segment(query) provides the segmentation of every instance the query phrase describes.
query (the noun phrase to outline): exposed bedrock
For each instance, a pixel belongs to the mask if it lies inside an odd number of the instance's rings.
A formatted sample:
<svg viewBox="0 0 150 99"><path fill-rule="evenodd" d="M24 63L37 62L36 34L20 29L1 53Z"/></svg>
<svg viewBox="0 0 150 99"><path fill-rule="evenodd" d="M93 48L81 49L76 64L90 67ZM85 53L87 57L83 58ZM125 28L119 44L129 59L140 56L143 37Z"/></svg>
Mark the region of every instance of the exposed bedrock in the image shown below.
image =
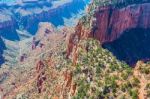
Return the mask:
<svg viewBox="0 0 150 99"><path fill-rule="evenodd" d="M150 3L146 3L144 4L137 4L131 5L121 9L113 8L111 6L99 8L99 10L100 11L96 12L97 25L97 29L93 34L94 37L101 41L101 43L105 42L109 42L114 40L121 36L124 32L125 31L132 28L141 28L146 29L150 27Z"/></svg>
<svg viewBox="0 0 150 99"><path fill-rule="evenodd" d="M127 7L120 8L112 6L106 6L97 8L94 15L95 15L95 19L90 19L93 21L89 24L93 23L95 23L94 24L91 30L87 30L83 25L82 22L79 22L76 28L76 33L73 40L74 40L78 37L79 40L83 38L91 37L99 40L103 46L103 47L108 49L115 54L117 58L121 60L125 61L130 64L134 64L137 60L146 60L150 58L150 52L149 48L150 34L149 32L150 28L150 3L144 3L142 4L134 4L126 6ZM72 48L68 48L68 55L70 50L71 52L72 50ZM74 45L71 43L69 43L69 45Z"/></svg>

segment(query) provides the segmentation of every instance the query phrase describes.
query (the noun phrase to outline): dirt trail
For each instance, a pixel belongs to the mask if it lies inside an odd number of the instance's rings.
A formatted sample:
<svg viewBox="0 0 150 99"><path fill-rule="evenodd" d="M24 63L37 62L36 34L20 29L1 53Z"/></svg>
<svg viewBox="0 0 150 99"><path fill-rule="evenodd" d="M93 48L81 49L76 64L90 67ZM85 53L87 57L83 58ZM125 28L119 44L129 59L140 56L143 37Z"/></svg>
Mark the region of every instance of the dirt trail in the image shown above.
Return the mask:
<svg viewBox="0 0 150 99"><path fill-rule="evenodd" d="M139 70L138 71L139 66L136 66L134 72L134 76L138 78L140 82L140 87L138 91L139 93L138 97L140 98L138 99L145 99L145 94L146 94L145 90L144 90L147 84L147 80L145 78L143 74L141 74Z"/></svg>
<svg viewBox="0 0 150 99"><path fill-rule="evenodd" d="M145 99L144 96L146 94L144 90L146 86L147 82L145 78L144 79L144 75L143 74L140 80L140 86L141 86L139 90L139 99Z"/></svg>

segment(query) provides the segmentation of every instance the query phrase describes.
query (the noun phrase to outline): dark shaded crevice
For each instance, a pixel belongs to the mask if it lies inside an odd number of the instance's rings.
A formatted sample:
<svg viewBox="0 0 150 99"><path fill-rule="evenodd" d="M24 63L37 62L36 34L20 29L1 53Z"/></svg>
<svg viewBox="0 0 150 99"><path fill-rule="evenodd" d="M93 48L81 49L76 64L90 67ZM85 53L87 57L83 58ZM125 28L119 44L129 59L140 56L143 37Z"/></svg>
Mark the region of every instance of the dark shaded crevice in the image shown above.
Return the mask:
<svg viewBox="0 0 150 99"><path fill-rule="evenodd" d="M1 55L3 55L4 51L6 48L6 47L2 39L1 38L0 36L0 67L4 62L5 60L3 56Z"/></svg>
<svg viewBox="0 0 150 99"><path fill-rule="evenodd" d="M136 63L137 61L141 60L145 61L150 59L150 29L135 28L135 29L126 30L119 38L112 42L108 43L104 43L102 46L110 51L114 54L117 58L118 59L122 61L125 61L127 64L132 65Z"/></svg>
<svg viewBox="0 0 150 99"><path fill-rule="evenodd" d="M16 31L17 25L13 24L15 25L11 27L7 27L0 29L0 36L2 36L4 38L9 40L16 41L20 40L18 35Z"/></svg>
<svg viewBox="0 0 150 99"><path fill-rule="evenodd" d="M108 27L107 33L110 34L111 34L112 28L112 24L110 24L111 18L113 11L112 7L109 12L108 21L107 25Z"/></svg>

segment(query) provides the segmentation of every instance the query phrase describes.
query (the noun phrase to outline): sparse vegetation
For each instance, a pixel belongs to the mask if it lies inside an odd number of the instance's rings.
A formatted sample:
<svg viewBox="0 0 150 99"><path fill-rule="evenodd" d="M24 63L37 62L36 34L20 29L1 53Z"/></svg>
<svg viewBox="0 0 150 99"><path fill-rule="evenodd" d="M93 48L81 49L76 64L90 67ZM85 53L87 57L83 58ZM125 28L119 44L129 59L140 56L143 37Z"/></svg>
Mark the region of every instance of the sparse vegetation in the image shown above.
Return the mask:
<svg viewBox="0 0 150 99"><path fill-rule="evenodd" d="M139 83L140 83L139 79L134 76L133 75L133 70L131 67L124 63L119 61L108 51L100 47L100 43L96 40L90 39L86 40L81 40L79 43L79 53L80 53L78 57L79 57L77 61L78 62L76 68L78 71L78 65L80 64L81 69L80 71L82 72L74 72L75 74L79 76L74 76L74 80L77 82L81 82L79 81L85 82L81 84L78 84L78 88L79 88L77 93L79 93L80 88L82 88L88 84L88 88L86 90L85 96L83 97L89 97L89 99L95 99L100 97L107 98L112 98L114 99L121 96L125 99L137 99L138 95L138 91ZM76 94L75 98L76 97L80 97L80 94ZM86 70L87 70L87 72L83 72ZM94 85L94 90L93 88ZM81 91L84 92L85 92L85 91ZM96 97L95 95L96 93Z"/></svg>
<svg viewBox="0 0 150 99"><path fill-rule="evenodd" d="M42 76L39 76L42 78L43 76L46 77L42 84L43 92L39 93L38 94L37 87L37 79L31 83L28 87L22 90L25 90L25 94L29 94L30 99L43 99L52 99L57 96L59 97L63 97L65 99L98 99L138 99L139 91L140 90L144 91L148 98L149 96L150 98L150 83L147 83L150 80L148 80L150 73L150 63L142 63L145 65L140 65L136 70L125 63L118 60L116 58L112 53L107 50L102 48L99 41L96 40L91 38L87 38L89 39L81 39L76 46L77 48L76 50L77 58L75 66L72 60L73 56L69 59L66 58L66 53L63 51L66 50L64 43L66 41L58 41L61 39L58 39L56 44L58 45L56 48L51 51L52 55L47 57L47 58L42 60L45 67L42 72ZM83 17L80 21L84 24L86 28L92 28L90 23L89 20L94 17L93 14L97 6L107 5L120 4L126 5L128 3L132 3L136 0L94 0L93 4L91 6L90 11L88 15ZM142 88L143 81L141 81L141 78L145 80L146 79L146 87ZM74 90L75 90L74 94L72 94L72 88L74 84L75 86ZM20 96L20 93L18 97L23 97L24 94ZM121 8L121 5L116 6ZM141 0L137 0L138 3ZM34 88L28 88L32 86ZM52 47L53 49L53 46L49 46ZM20 98L23 99L25 98Z"/></svg>
<svg viewBox="0 0 150 99"><path fill-rule="evenodd" d="M68 99L69 95L69 91L70 87L69 86L71 83L76 85L75 95L69 96L73 99L111 99L138 99L139 91L140 89L141 91L141 78L143 74L146 80L147 78L148 80L149 75L148 73L142 72L143 68L149 68L149 63L144 64L140 64L138 68L136 70L141 74L137 76L135 73L135 70L125 63L117 60L113 55L113 54L108 51L109 50L104 49L100 46L100 42L94 39L89 38L89 39L80 40L78 44L77 45L77 51L78 55L76 62L77 62L75 66L74 66L72 61L70 59L66 59L64 54L62 54L64 50L64 46L59 46L60 50L57 50L57 54L52 55L44 60L43 61L45 66L45 74L47 78L43 84L45 91L41 94L38 93L37 88L36 81L32 83L33 84L28 86L32 86L34 87L30 89L26 89L25 94L29 94L28 95L29 98L33 98L40 99L41 97L45 99L50 99L50 98L62 95L61 92L63 92L63 98ZM147 83L144 90L142 91L145 91L145 94L148 98L150 95L150 84L148 83ZM67 85L61 86L66 83L64 83L64 79L65 79L67 79ZM64 74L69 71L73 72L71 73L73 74L67 73L70 75L68 75ZM49 64L49 62L52 58L51 64ZM31 91L32 89L32 93L28 93ZM57 65L61 66L59 67L59 69ZM69 79L66 78L66 77L71 78ZM64 78L64 75L66 75L65 78Z"/></svg>

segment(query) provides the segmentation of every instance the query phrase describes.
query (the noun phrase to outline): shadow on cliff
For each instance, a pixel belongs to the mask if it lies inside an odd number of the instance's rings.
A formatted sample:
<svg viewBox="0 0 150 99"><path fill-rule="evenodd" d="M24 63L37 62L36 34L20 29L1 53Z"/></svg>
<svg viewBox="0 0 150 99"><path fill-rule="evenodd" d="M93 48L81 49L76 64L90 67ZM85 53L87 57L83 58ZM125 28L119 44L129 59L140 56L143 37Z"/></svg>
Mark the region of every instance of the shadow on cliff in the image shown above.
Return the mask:
<svg viewBox="0 0 150 99"><path fill-rule="evenodd" d="M6 27L7 28L0 29L0 36L1 36L6 39L14 41L17 40L19 40L19 37L16 31L15 26L14 24L14 27L10 28Z"/></svg>
<svg viewBox="0 0 150 99"><path fill-rule="evenodd" d="M6 47L2 39L1 38L0 36L0 67L4 62L5 61L3 55L2 57L3 53L3 52L6 48Z"/></svg>
<svg viewBox="0 0 150 99"><path fill-rule="evenodd" d="M141 60L146 61L150 59L150 29L146 29L136 28L135 29L131 29L124 32L121 37L120 37L114 41L112 42L103 44L102 46L112 52L119 60L124 61L128 64L131 65L135 64L138 60Z"/></svg>

